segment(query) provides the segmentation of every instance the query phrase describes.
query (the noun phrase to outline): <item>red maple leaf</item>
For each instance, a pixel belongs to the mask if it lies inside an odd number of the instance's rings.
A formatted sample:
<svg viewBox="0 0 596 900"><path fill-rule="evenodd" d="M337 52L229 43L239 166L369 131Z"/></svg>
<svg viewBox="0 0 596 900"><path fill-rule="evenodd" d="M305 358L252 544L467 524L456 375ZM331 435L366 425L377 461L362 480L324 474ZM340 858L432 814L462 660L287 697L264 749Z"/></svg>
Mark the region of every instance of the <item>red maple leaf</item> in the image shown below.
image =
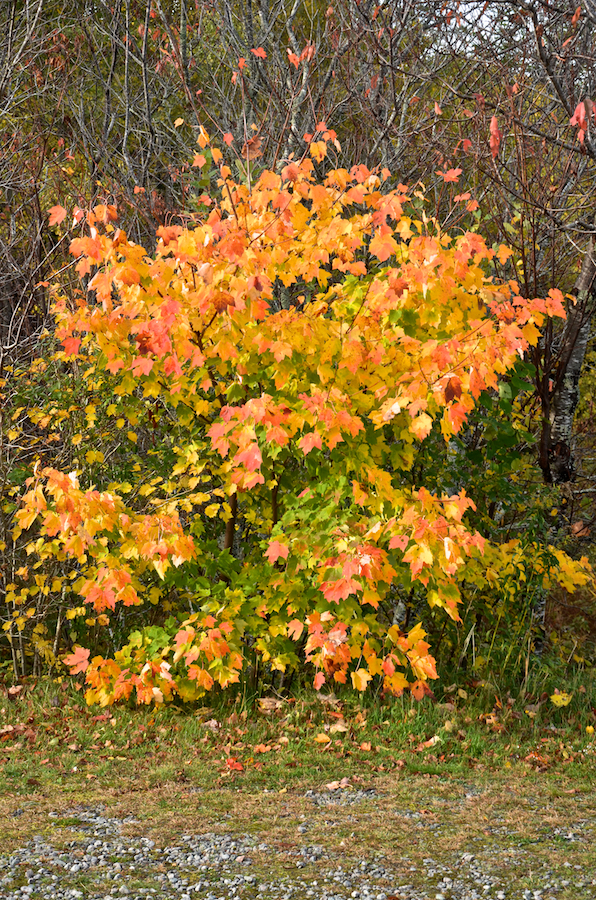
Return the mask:
<svg viewBox="0 0 596 900"><path fill-rule="evenodd" d="M403 551L405 550L409 542L409 538L405 535L394 535L390 540L389 545L389 549L393 549L398 548Z"/></svg>
<svg viewBox="0 0 596 900"><path fill-rule="evenodd" d="M584 102L579 102L576 107L573 115L570 121L570 125L579 127L578 136L580 144L583 144L587 127L586 110Z"/></svg>
<svg viewBox="0 0 596 900"><path fill-rule="evenodd" d="M337 580L325 582L321 585L321 589L326 599L331 602L339 603L340 600L344 599L361 589L361 585L352 579L341 578Z"/></svg>
<svg viewBox="0 0 596 900"><path fill-rule="evenodd" d="M81 338L72 337L68 337L63 340L63 344L66 355L77 355L81 342Z"/></svg>
<svg viewBox="0 0 596 900"><path fill-rule="evenodd" d="M131 369L132 373L135 377L139 377L141 375L148 375L152 370L154 363L152 359L145 357L138 357L131 362Z"/></svg>

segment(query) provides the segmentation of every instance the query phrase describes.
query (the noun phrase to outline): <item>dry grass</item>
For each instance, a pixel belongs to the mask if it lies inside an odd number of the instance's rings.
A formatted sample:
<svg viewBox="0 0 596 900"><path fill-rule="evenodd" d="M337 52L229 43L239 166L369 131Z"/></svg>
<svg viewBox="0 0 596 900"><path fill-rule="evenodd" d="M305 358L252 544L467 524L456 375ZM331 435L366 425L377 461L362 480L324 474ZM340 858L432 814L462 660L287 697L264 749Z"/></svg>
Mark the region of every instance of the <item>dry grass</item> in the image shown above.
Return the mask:
<svg viewBox="0 0 596 900"><path fill-rule="evenodd" d="M40 833L58 845L72 838L77 815L69 812L78 806L105 806L108 814L122 819L133 815L138 822L123 826L123 835L150 837L161 845L174 843L184 834L222 831L256 835L282 853L309 844L319 844L331 852L355 860L381 854L397 872L420 866L426 857L449 862L467 852L494 858L494 864L502 866L517 856L510 851L530 848L533 868L549 860L555 869L572 856L575 864L594 870L595 854L589 830L596 825L596 796L593 791L594 771L590 766L584 778L529 772L521 766L505 774L471 772L468 778L415 775L403 772L369 778L363 787L374 788L377 796L349 805L315 806L305 794L306 788L326 793L325 786L306 777L302 782L282 791L244 790L239 778L232 785L200 789L190 778L184 785L174 779L152 787L145 782L126 780L112 786L29 792L2 796L0 800L0 840L4 849L14 849ZM327 793L331 799L342 797L342 789ZM348 790L363 789L356 779ZM50 811L63 814L57 819L48 818ZM309 824L305 834L298 830L302 823ZM570 842L567 836L575 831L576 840Z"/></svg>
<svg viewBox="0 0 596 900"><path fill-rule="evenodd" d="M174 710L87 710L76 692L49 686L22 698L2 712L4 732L0 741L0 841L4 851L22 846L35 835L43 835L57 846L77 837L76 807L101 807L118 819L134 816L137 821L123 826L124 835L150 837L160 846L175 844L183 834L221 831L253 835L274 849L274 860L254 859L254 871L295 871L295 852L318 843L345 865L377 857L411 884L422 878L426 858L451 867L467 852L483 860L483 871L507 872L517 888L528 884L545 863L564 877L569 862L596 876L591 828L596 828L596 747L584 727L571 724L566 730L547 721L509 719L505 705L501 717L473 711L469 698L460 708L429 707L368 710L346 703L282 703L274 715L246 716L236 710L178 713ZM571 883L556 896L562 900L592 895L574 891ZM308 789L333 801L327 805L315 806ZM352 806L334 802L347 794L359 798ZM343 778L347 787L326 788ZM339 722L344 722L346 731L330 731ZM229 760L240 762L241 769L230 768ZM316 740L322 733L330 738L325 744ZM441 740L425 746L434 734Z"/></svg>

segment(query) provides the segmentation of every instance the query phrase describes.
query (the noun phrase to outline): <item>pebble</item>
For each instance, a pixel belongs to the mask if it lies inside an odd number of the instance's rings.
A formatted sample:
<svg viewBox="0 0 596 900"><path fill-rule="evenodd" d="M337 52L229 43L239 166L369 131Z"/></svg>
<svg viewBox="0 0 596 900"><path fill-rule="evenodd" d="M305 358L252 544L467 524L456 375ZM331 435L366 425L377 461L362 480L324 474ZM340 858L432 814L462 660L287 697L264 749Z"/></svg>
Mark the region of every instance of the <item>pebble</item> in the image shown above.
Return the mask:
<svg viewBox="0 0 596 900"><path fill-rule="evenodd" d="M146 837L125 837L122 826L139 823L133 818L120 819L107 815L105 808L80 806L62 813L50 813L48 817L74 820L70 827L77 837L58 850L46 837L36 836L26 846L0 857L0 900L117 900L118 896L134 900L310 900L388 900L394 896L404 900L479 900L484 897L500 900L555 900L559 890L571 885L570 879L555 881L555 872L545 866L528 887L509 891L497 862L504 848L461 853L450 866L427 856L418 867L404 856L399 875L380 854L348 863L337 853L331 853L323 846L311 843L282 850L248 834L212 833L182 835L176 845L161 847ZM352 806L376 798L374 790L344 790L335 792L307 791L304 797L317 807ZM566 864L574 885L582 888L582 900L596 900L596 872L583 872L580 865ZM507 851L508 866L517 866L529 851L513 844ZM268 860L282 876L269 881L265 867ZM296 829L301 836L313 827L313 821L303 821ZM318 822L330 830L339 823L322 819ZM419 881L419 887L408 883L403 871ZM578 840L578 830L565 832Z"/></svg>
<svg viewBox="0 0 596 900"><path fill-rule="evenodd" d="M307 790L304 796L317 806L351 806L360 803L364 800L371 800L378 797L378 792L373 789L351 790L346 789L337 791L317 792L313 790Z"/></svg>

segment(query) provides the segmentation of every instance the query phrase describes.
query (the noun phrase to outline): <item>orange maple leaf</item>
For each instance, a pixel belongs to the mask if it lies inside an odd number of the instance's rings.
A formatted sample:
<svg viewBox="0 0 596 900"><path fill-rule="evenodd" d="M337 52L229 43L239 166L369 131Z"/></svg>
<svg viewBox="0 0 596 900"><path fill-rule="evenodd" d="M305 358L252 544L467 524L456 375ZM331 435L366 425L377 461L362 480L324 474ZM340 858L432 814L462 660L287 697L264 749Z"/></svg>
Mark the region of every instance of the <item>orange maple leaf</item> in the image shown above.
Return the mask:
<svg viewBox="0 0 596 900"><path fill-rule="evenodd" d="M250 472L258 470L262 463L262 457L261 452L257 443L251 443L243 450L238 453L235 458L235 463L244 465L246 469Z"/></svg>
<svg viewBox="0 0 596 900"><path fill-rule="evenodd" d="M73 653L66 656L63 659L64 664L69 668L71 675L84 672L86 671L89 665L89 660L90 650L82 647L75 647Z"/></svg>
<svg viewBox="0 0 596 900"><path fill-rule="evenodd" d="M306 434L299 441L298 445L305 455L309 453L315 447L321 450L322 446L322 440L321 436L318 432L314 431Z"/></svg>
<svg viewBox="0 0 596 900"><path fill-rule="evenodd" d="M274 539L269 545L265 555L271 564L281 557L285 560L287 560L289 554L289 550L288 546Z"/></svg>
<svg viewBox="0 0 596 900"><path fill-rule="evenodd" d="M322 672L318 672L314 680L314 686L315 690L320 690L326 680L325 676Z"/></svg>
<svg viewBox="0 0 596 900"><path fill-rule="evenodd" d="M460 176L463 170L460 168L453 168L444 172L440 171L437 171L437 174L444 178L445 183L454 182L458 182Z"/></svg>
<svg viewBox="0 0 596 900"><path fill-rule="evenodd" d="M65 208L59 205L54 205L56 206L51 207L49 213L49 225L50 227L61 224L65 218L67 214L67 212Z"/></svg>
<svg viewBox="0 0 596 900"><path fill-rule="evenodd" d="M497 157L502 136L502 134L499 129L497 117L493 114L490 124L490 138L489 142L493 159Z"/></svg>

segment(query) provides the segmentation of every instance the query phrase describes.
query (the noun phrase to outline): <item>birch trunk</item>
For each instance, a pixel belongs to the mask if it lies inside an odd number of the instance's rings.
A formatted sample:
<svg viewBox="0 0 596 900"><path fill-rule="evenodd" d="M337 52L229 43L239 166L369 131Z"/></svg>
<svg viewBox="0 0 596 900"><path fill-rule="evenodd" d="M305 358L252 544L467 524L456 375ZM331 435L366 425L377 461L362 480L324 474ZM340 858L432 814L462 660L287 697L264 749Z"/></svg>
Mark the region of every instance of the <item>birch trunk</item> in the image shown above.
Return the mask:
<svg viewBox="0 0 596 900"><path fill-rule="evenodd" d="M593 237L584 258L581 270L574 287L576 302L569 307L554 373L552 392L543 394L543 430L540 459L545 481L549 483L563 483L573 480L574 472L573 445L572 441L574 416L579 400L579 381L591 332L592 321L596 307L596 256Z"/></svg>

